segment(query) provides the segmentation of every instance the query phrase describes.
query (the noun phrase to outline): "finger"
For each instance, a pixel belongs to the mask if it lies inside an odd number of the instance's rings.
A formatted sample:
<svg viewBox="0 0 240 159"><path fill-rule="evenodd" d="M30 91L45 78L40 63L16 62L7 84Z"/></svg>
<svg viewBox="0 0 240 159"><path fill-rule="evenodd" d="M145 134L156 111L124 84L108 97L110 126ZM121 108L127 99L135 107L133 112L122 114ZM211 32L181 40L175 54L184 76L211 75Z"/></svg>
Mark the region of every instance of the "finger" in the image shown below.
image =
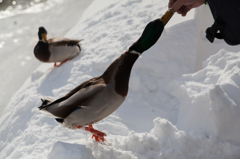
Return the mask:
<svg viewBox="0 0 240 159"><path fill-rule="evenodd" d="M177 13L183 15L181 16L186 16L187 12L190 11L191 8L184 6L182 6L177 12Z"/></svg>
<svg viewBox="0 0 240 159"><path fill-rule="evenodd" d="M184 0L179 0L175 2L172 6L173 11L176 12L184 5Z"/></svg>
<svg viewBox="0 0 240 159"><path fill-rule="evenodd" d="M169 8L171 8L176 1L177 0L169 0L168 7Z"/></svg>
<svg viewBox="0 0 240 159"><path fill-rule="evenodd" d="M187 7L184 7L183 10L183 12L182 16L186 16L186 14L191 10Z"/></svg>

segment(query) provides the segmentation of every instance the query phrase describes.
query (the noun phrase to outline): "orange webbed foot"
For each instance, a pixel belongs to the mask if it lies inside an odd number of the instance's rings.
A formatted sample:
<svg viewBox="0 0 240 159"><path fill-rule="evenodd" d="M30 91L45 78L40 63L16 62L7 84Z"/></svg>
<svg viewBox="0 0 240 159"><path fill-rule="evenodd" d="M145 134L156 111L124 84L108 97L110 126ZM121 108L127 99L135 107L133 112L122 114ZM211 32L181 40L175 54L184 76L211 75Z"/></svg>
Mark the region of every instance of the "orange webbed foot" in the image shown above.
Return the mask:
<svg viewBox="0 0 240 159"><path fill-rule="evenodd" d="M92 134L92 138L96 139L95 140L95 141L100 143L106 141L106 139L104 139L104 136L106 136L106 134L100 131L96 130L91 126L93 125L89 125L89 127L85 127L85 130L91 132Z"/></svg>
<svg viewBox="0 0 240 159"><path fill-rule="evenodd" d="M96 130L92 127L92 125L87 126L89 127L85 127L85 130L90 132L91 134L92 132L92 138L96 140L95 141L102 144L102 142L106 141L107 140L103 137L107 135L106 134L100 131ZM75 126L75 128L80 129L83 127L81 126Z"/></svg>

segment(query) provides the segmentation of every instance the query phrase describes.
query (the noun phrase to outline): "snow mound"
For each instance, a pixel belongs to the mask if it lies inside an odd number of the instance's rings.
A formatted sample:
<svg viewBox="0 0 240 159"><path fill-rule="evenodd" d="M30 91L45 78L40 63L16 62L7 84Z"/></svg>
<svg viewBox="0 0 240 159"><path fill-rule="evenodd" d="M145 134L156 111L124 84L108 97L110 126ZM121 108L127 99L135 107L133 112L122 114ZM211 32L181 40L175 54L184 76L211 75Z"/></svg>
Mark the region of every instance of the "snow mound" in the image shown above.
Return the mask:
<svg viewBox="0 0 240 159"><path fill-rule="evenodd" d="M154 120L154 128L148 132L142 133L138 133L131 131L126 137L120 136L111 136L108 140L112 145L96 145L96 143L90 142L85 147L77 144L64 143L60 142L55 143L50 154L48 155L49 159L54 158L67 158L71 155L71 158L77 158L77 156L81 157L84 154L83 158L112 159L155 159L163 158L176 159L190 159L197 158L216 159L237 158L237 155L234 157L233 153L237 154L238 149L228 143L219 143L216 137L205 138L205 135L200 134L196 133L187 133L183 131L178 130L172 123L165 119L159 117Z"/></svg>
<svg viewBox="0 0 240 159"><path fill-rule="evenodd" d="M48 155L48 158L51 159L57 158L60 159L65 159L69 158L73 159L77 159L81 158L86 159L92 159L93 157L93 155L91 155L91 151L90 150L85 147L87 146L76 144L65 143L63 142L57 141L53 146L51 151Z"/></svg>
<svg viewBox="0 0 240 159"><path fill-rule="evenodd" d="M233 144L240 145L240 138L239 134L240 130L240 100L239 96L240 92L240 53L227 52L226 50L220 50L218 53L212 56L204 62L204 68L198 72L193 74L183 75L181 79L174 83L173 85L179 87L175 92L176 97L177 97L181 100L181 104L179 110L177 126L181 129L187 131L192 131L192 130L200 132L208 136L215 136L221 141L229 142Z"/></svg>

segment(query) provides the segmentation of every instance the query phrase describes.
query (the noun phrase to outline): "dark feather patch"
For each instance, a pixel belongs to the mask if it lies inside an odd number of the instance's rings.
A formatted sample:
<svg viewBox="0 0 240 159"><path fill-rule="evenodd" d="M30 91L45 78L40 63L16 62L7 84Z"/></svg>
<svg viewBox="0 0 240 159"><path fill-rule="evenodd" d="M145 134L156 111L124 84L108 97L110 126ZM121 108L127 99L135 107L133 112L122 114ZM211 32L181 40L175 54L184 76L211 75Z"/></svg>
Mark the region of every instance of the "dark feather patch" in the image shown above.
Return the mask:
<svg viewBox="0 0 240 159"><path fill-rule="evenodd" d="M64 121L64 119L58 118L55 119L55 120L60 123L63 123Z"/></svg>

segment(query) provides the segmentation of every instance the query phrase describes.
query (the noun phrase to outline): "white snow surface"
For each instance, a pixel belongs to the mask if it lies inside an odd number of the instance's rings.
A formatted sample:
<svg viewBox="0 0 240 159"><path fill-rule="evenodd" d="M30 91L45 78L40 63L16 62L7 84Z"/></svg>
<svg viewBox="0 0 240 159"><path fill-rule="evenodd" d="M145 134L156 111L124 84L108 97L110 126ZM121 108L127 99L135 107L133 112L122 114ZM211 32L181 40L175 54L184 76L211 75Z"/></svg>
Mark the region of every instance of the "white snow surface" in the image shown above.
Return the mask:
<svg viewBox="0 0 240 159"><path fill-rule="evenodd" d="M95 0L78 23L66 36L85 39L82 43L83 51L79 56L67 62L60 67L51 69L52 64L43 64L36 70L32 74L17 93L13 96L0 121L0 159L23 159L27 158L42 159L46 158L71 159L116 159L222 159L240 159L240 101L238 97L240 90L240 70L239 66L240 60L240 54L221 50L206 60L203 69L193 74L196 55L197 42L195 20L190 18L166 28L157 43L147 51L143 53L133 67L130 80L128 96L123 104L110 116L93 125L97 129L103 131L107 134L106 145L100 144L91 139L91 134L81 130L71 130L61 127L54 119L47 117L36 108L41 105L40 97L45 96L61 97L86 80L101 75L111 62L127 49L134 42L138 39L147 23L161 16L167 9L168 0L113 0L101 0L101 5ZM97 5L98 9L94 9Z"/></svg>

